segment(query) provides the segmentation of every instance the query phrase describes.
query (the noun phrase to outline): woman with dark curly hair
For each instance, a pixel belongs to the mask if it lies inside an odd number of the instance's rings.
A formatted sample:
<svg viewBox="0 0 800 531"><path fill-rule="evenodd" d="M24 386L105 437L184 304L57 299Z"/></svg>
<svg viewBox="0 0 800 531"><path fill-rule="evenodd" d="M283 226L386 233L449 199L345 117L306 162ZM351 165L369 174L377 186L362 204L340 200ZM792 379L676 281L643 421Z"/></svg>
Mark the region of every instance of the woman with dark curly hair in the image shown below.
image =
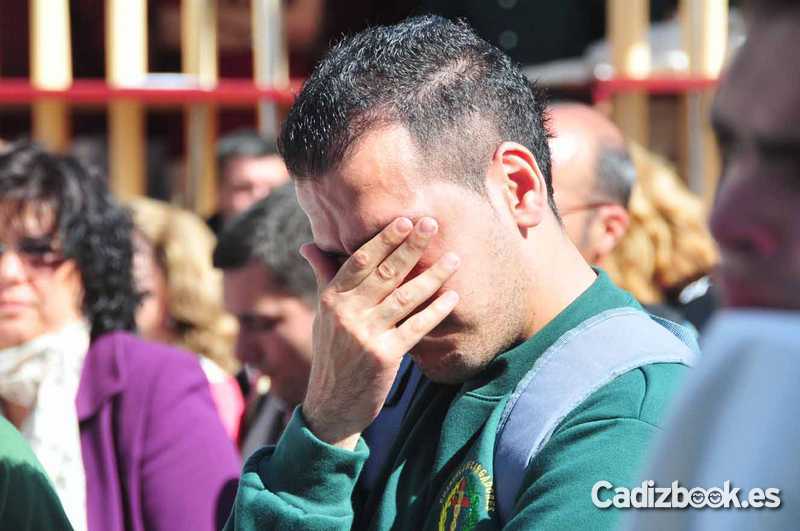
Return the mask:
<svg viewBox="0 0 800 531"><path fill-rule="evenodd" d="M0 155L0 410L25 436L50 477L75 529L91 531L213 529L226 520L240 466L233 445L224 432L211 399L208 384L195 358L188 353L141 340L130 334L138 301L132 275L132 223L126 211L113 200L103 181L70 157L52 155L31 144L19 142Z"/></svg>

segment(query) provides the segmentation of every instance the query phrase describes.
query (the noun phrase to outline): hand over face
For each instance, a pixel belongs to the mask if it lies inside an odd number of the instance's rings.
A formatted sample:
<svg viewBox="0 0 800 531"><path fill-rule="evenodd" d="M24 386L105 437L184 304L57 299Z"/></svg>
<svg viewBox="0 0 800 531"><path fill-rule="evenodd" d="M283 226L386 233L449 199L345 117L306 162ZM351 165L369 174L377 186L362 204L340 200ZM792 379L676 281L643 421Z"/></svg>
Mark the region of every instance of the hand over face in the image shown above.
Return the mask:
<svg viewBox="0 0 800 531"><path fill-rule="evenodd" d="M420 258L439 228L433 218L422 218L414 226L408 218L398 218L348 258L338 271L334 262L311 243L301 250L315 272L320 291L319 308L314 325L312 363L307 395L303 404L303 412L312 431L322 440L341 447L354 448L360 434L378 414L388 394L403 356L450 313L458 302L458 295L452 291L445 291L425 308L419 307L434 295L458 268L459 258L448 252L428 269L407 282L403 282Z"/></svg>

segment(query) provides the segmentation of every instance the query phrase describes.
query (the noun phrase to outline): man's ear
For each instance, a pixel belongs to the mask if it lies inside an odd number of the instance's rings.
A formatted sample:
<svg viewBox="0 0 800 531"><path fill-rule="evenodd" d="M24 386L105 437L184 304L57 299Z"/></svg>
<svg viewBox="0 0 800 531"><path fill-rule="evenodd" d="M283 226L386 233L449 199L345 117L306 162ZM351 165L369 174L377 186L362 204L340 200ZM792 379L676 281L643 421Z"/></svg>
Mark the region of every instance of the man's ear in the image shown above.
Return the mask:
<svg viewBox="0 0 800 531"><path fill-rule="evenodd" d="M595 262L600 262L602 259L611 254L627 232L630 220L629 215L626 209L620 205L616 204L608 204L599 207L597 214L594 221L595 227L594 243L593 247L596 254Z"/></svg>
<svg viewBox="0 0 800 531"><path fill-rule="evenodd" d="M499 145L494 154L492 164L498 171L493 172L492 178L498 186L502 194L502 198L515 222L521 228L531 228L537 226L542 220L548 207L546 182L535 158L527 148L515 142L504 142Z"/></svg>

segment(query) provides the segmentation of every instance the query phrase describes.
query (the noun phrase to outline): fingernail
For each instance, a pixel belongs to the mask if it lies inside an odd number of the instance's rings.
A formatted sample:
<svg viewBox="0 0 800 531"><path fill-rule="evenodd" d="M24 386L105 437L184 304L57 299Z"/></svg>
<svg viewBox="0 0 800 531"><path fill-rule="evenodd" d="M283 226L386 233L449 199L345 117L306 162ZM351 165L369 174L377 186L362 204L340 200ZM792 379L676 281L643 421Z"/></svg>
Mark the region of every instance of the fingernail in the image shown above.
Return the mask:
<svg viewBox="0 0 800 531"><path fill-rule="evenodd" d="M454 291L448 291L443 295L441 300L445 304L449 306L454 305L459 301L459 295Z"/></svg>
<svg viewBox="0 0 800 531"><path fill-rule="evenodd" d="M444 255L442 260L445 267L452 270L458 267L460 263L460 258L454 253L449 252Z"/></svg>
<svg viewBox="0 0 800 531"><path fill-rule="evenodd" d="M423 218L419 225L419 232L423 234L429 235L434 233L437 229L437 225L436 221L432 218Z"/></svg>
<svg viewBox="0 0 800 531"><path fill-rule="evenodd" d="M404 233L409 232L413 227L413 223L407 218L399 218L396 223L396 228L399 232Z"/></svg>

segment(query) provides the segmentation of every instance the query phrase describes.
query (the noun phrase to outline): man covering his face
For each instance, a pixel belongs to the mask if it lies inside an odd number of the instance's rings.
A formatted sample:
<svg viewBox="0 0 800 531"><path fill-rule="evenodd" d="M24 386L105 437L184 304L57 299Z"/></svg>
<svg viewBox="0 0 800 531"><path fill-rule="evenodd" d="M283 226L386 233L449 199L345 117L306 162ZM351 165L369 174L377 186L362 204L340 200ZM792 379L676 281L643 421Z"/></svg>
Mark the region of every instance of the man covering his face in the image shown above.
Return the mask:
<svg viewBox="0 0 800 531"><path fill-rule="evenodd" d="M634 299L588 265L565 234L554 206L544 99L504 54L481 39L465 24L424 16L390 27L375 27L342 41L318 65L289 114L280 139L281 151L296 185L298 200L310 220L314 241L301 249L316 274L320 297L314 328L308 391L277 446L256 452L245 467L230 528L377 529L495 529L503 525L494 503L495 485L508 479L494 476L494 450L501 414L513 391L540 356L569 332L608 310L643 314ZM605 476L630 481L671 393L687 369L680 363L658 363L626 372L583 401L561 424L531 463L513 472L522 481L511 516L517 527L610 529L617 515L591 506L591 483ZM416 387L396 383L413 394L373 485L361 478L365 461L378 455L360 435L382 411L406 352L423 376Z"/></svg>

